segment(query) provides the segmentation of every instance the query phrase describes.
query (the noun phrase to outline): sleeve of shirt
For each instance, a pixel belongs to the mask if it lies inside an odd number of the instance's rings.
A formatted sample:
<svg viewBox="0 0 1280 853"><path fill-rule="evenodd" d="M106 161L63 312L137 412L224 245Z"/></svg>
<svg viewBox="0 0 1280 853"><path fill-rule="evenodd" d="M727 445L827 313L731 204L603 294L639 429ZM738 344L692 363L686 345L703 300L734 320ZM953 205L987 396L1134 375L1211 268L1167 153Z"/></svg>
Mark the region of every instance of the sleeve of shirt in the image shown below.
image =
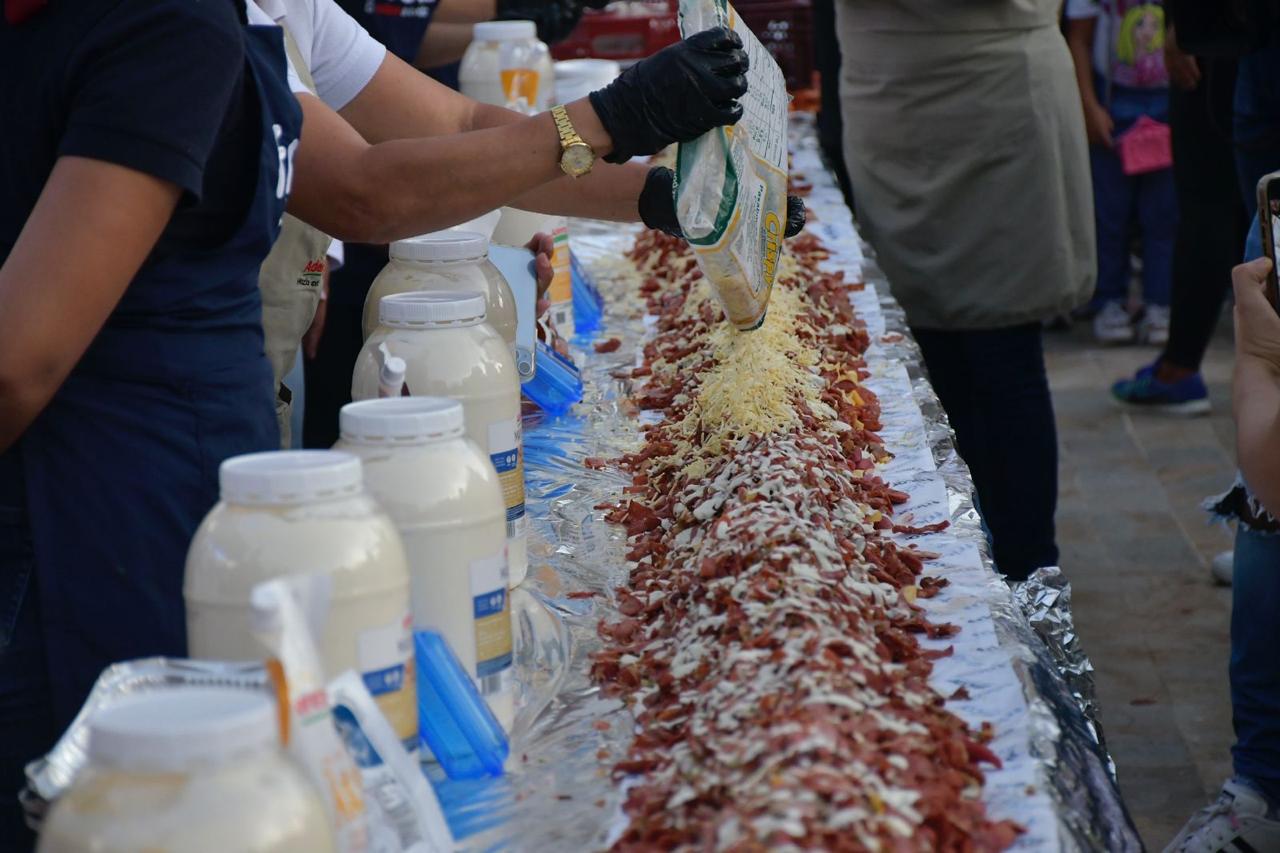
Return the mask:
<svg viewBox="0 0 1280 853"><path fill-rule="evenodd" d="M320 98L332 109L339 110L352 100L368 85L386 56L386 48L369 34L363 27L333 0L315 0L309 4L313 8L310 69Z"/></svg>
<svg viewBox="0 0 1280 853"><path fill-rule="evenodd" d="M328 261L328 267L330 272L336 271L343 266L345 257L344 243L338 240L332 239L326 253Z"/></svg>
<svg viewBox="0 0 1280 853"><path fill-rule="evenodd" d="M310 90L303 83L296 69L292 58L286 50L286 69L287 81L291 91L295 93L302 93L311 94ZM259 26L278 26L275 21L253 2L246 0L247 21L252 25Z"/></svg>
<svg viewBox="0 0 1280 853"><path fill-rule="evenodd" d="M233 4L226 2L190 2L186 0L124 0L95 26L83 44L67 85L67 121L58 149L60 155L79 156L118 164L176 184L196 199L201 195L204 171L236 86L242 85L244 69L243 29Z"/></svg>
<svg viewBox="0 0 1280 853"><path fill-rule="evenodd" d="M1086 19L1099 17L1100 9L1097 0L1066 0L1065 9L1065 14L1068 19Z"/></svg>

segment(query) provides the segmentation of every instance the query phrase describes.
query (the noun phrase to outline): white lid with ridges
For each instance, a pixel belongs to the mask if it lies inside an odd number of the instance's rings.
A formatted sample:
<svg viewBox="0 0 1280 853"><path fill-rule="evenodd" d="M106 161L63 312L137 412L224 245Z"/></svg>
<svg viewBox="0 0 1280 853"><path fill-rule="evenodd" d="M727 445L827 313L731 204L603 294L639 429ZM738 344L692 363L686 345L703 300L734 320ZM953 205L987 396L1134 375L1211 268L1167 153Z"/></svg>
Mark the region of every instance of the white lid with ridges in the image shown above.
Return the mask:
<svg viewBox="0 0 1280 853"><path fill-rule="evenodd" d="M360 460L350 454L329 450L301 450L297 451L270 451L233 457L223 462L219 471L221 497L226 502L245 505L277 505L315 502L357 495L363 491L363 475Z"/></svg>
<svg viewBox="0 0 1280 853"><path fill-rule="evenodd" d="M241 760L248 756L279 747L278 720L275 706L265 694L249 690L224 687L178 686L127 696L99 710L88 722L88 755L94 764L138 772L179 772L201 765L219 765Z"/></svg>
<svg viewBox="0 0 1280 853"><path fill-rule="evenodd" d="M537 39L537 27L533 21L523 20L508 20L506 21L491 21L481 22L474 25L473 38L477 41L506 41L522 39Z"/></svg>
<svg viewBox="0 0 1280 853"><path fill-rule="evenodd" d="M487 257L489 242L485 236L479 233L467 231L442 231L396 241L391 244L389 251L392 258L412 261L431 262L473 260Z"/></svg>
<svg viewBox="0 0 1280 853"><path fill-rule="evenodd" d="M438 397L399 397L354 402L343 406L340 415L341 436L344 440L364 444L402 443L412 444L446 440L462 436L465 431L463 407L458 400Z"/></svg>
<svg viewBox="0 0 1280 853"><path fill-rule="evenodd" d="M464 326L478 325L486 319L486 301L484 295L476 292L458 291L419 291L382 296L379 306L380 324L396 327L419 327L437 325Z"/></svg>

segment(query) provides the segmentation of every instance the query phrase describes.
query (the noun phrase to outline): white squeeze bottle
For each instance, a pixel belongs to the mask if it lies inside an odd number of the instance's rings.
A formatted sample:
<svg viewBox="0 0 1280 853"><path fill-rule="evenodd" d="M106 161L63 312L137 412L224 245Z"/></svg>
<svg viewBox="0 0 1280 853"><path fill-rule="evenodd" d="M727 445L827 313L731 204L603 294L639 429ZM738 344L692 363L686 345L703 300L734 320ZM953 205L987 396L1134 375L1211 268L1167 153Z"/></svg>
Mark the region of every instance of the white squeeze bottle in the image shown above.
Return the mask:
<svg viewBox="0 0 1280 853"><path fill-rule="evenodd" d="M373 281L365 302L362 327L366 339L378 325L379 302L383 296L404 292L432 290L441 291L473 291L485 295L487 319L514 351L517 326L515 298L507 281L489 259L489 239L480 233L463 231L442 231L393 242L389 248L390 260Z"/></svg>
<svg viewBox="0 0 1280 853"><path fill-rule="evenodd" d="M512 670L513 652L506 547L506 510L501 482L487 455L466 434L463 407L457 400L431 397L402 397L349 403L340 411L341 439L334 448L360 457L364 465L366 487L397 525L404 543L411 577L412 612L415 630L428 629L441 633L474 680L500 723L509 731L514 717Z"/></svg>
<svg viewBox="0 0 1280 853"><path fill-rule="evenodd" d="M547 45L538 40L536 26L532 21L514 20L484 22L475 24L472 41L464 54L459 70L460 93L480 102L505 107L527 114L534 114L549 109L554 92L554 66Z"/></svg>
<svg viewBox="0 0 1280 853"><path fill-rule="evenodd" d="M478 293L427 291L389 295L380 300L380 324L365 343L355 367L352 386L353 401L378 397L379 348L385 345L387 351L406 362L405 389L409 395L454 398L462 403L467 435L490 458L502 486L505 505L510 586L518 585L527 574L528 564L521 423L520 385L514 358L504 339L486 322L485 298Z"/></svg>
<svg viewBox="0 0 1280 853"><path fill-rule="evenodd" d="M568 341L575 333L573 308L570 240L566 217L541 214L510 207L503 207L492 240L496 244L515 247L525 246L535 233L544 233L552 237L554 249L551 260L553 277L545 296L550 304L550 315L557 332Z"/></svg>
<svg viewBox="0 0 1280 853"><path fill-rule="evenodd" d="M264 693L239 688L174 686L123 696L96 713L88 724L88 763L46 818L38 843L38 853L132 853L149 849L169 853L214 853L218 851L257 851L261 853L329 853L335 849L331 828L318 792L281 750L276 707Z"/></svg>
<svg viewBox="0 0 1280 853"><path fill-rule="evenodd" d="M234 457L223 462L219 471L221 499L199 526L188 552L184 584L190 656L216 660L262 660L270 653L252 632L251 592L259 583L288 575L323 572L331 578L330 606L318 644L326 679L332 679L349 668L361 674L390 724L411 751L418 747L417 707L408 572L403 546L394 524L364 489L361 461L352 455L333 451L275 451Z"/></svg>

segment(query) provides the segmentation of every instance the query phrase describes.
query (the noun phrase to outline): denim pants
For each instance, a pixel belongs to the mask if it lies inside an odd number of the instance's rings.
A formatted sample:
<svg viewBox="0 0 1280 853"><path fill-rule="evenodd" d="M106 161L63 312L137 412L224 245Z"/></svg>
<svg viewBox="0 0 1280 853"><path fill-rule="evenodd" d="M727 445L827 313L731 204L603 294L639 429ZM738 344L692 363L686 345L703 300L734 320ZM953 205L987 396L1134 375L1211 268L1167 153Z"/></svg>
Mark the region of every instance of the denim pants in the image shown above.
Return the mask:
<svg viewBox="0 0 1280 853"><path fill-rule="evenodd" d="M1040 324L1031 324L1002 329L953 331L913 328L933 384L957 437L958 450L970 468L978 494L979 507L990 534L997 569L1014 580L1022 580L1036 568L1059 564L1054 526L1057 492L1057 447L1054 415L1044 364Z"/></svg>
<svg viewBox="0 0 1280 853"><path fill-rule="evenodd" d="M1113 301L1123 302L1127 300L1130 277L1130 250L1134 221L1140 226L1143 264L1142 282L1144 302L1167 307L1170 303L1174 249L1178 218L1173 170L1169 168L1134 176L1125 175L1117 149L1093 144L1090 154L1093 179L1097 236L1098 276L1094 300L1095 307ZM1168 90L1143 90L1114 86L1108 93L1100 82L1100 98L1109 97L1109 109L1115 124L1113 139L1117 139L1143 115L1167 123L1169 116Z"/></svg>
<svg viewBox="0 0 1280 853"><path fill-rule="evenodd" d="M1232 590L1233 606L1231 624L1230 686L1236 742L1232 749L1234 771L1256 784L1273 804L1280 804L1280 533L1254 531L1240 523L1236 532Z"/></svg>

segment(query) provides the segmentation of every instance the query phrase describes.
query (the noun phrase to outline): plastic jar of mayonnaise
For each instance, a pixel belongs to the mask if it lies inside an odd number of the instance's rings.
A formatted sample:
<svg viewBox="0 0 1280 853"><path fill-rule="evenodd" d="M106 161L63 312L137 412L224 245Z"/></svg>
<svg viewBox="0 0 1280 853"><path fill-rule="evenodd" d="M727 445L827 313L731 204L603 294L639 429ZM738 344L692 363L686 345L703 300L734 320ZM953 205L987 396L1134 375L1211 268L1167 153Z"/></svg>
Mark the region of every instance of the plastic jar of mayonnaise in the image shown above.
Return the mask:
<svg viewBox="0 0 1280 853"><path fill-rule="evenodd" d="M464 54L459 71L460 92L464 95L480 102L506 107L527 114L542 112L550 108L554 94L555 70L547 45L537 39L536 25L531 21L514 20L484 22L475 24L472 41Z"/></svg>
<svg viewBox="0 0 1280 853"><path fill-rule="evenodd" d="M428 629L442 634L464 667L470 672L494 714L509 731L514 717L512 670L513 651L506 548L506 510L501 482L487 455L465 433L464 407L456 400L432 397L404 397L353 402L343 407L340 417L341 438L335 448L362 458L366 488L395 522L404 543L411 577L412 612L415 630Z"/></svg>
<svg viewBox="0 0 1280 853"><path fill-rule="evenodd" d="M409 395L455 398L463 404L467 435L490 458L502 484L506 511L508 558L511 587L523 581L528 569L521 418L520 387L514 357L498 333L485 320L485 298L475 293L426 291L385 296L380 303L380 325L365 343L357 362L353 378L352 399L361 400L377 398L380 367L378 349L381 345L406 362L405 389Z"/></svg>
<svg viewBox="0 0 1280 853"><path fill-rule="evenodd" d="M318 646L327 679L351 669L360 673L391 725L409 749L416 749L418 726L408 572L403 546L393 522L364 490L360 459L334 451L275 451L234 457L223 462L219 472L221 499L199 526L188 552L184 582L189 648L192 657L220 660L249 660L266 658L268 651L252 634L251 592L258 583L290 574L323 573L331 578L330 604Z"/></svg>
<svg viewBox="0 0 1280 853"><path fill-rule="evenodd" d="M97 712L89 723L88 763L45 820L37 848L40 853L128 853L151 850L181 853L252 851L259 853L326 853L335 849L332 834L320 795L280 748L276 708L264 694L234 688L188 687L167 688L124 697Z"/></svg>
<svg viewBox="0 0 1280 853"><path fill-rule="evenodd" d="M474 291L485 295L487 319L514 351L517 327L515 298L509 284L488 257L489 241L483 234L461 231L443 231L393 242L389 249L390 260L373 281L365 302L363 318L363 334L366 339L377 326L380 298L391 294L416 291Z"/></svg>

